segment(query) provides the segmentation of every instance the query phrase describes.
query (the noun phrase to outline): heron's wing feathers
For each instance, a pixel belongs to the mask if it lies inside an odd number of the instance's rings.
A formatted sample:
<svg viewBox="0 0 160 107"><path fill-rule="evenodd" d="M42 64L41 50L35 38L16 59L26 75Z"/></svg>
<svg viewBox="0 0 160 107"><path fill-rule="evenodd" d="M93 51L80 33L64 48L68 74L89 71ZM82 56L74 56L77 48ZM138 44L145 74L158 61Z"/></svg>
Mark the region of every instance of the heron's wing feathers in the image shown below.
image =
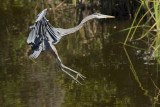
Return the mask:
<svg viewBox="0 0 160 107"><path fill-rule="evenodd" d="M35 39L41 37L45 35L45 33L46 27L45 29L46 25L45 27L46 23L44 23L48 21L47 20L45 17L47 12L47 9L44 9L43 11L38 14L34 23L31 27L30 25L30 29L31 31L27 40L27 42L28 44L33 43L37 42L36 41Z"/></svg>
<svg viewBox="0 0 160 107"><path fill-rule="evenodd" d="M40 46L35 49L34 50L32 54L31 53L29 57L35 59L39 56L42 50L42 45L43 44L39 45Z"/></svg>
<svg viewBox="0 0 160 107"><path fill-rule="evenodd" d="M59 35L56 31L56 30L51 27L49 23L47 23L47 27L46 30L47 28L46 36L50 42L51 40L53 44L55 44L60 40L60 36L57 35Z"/></svg>
<svg viewBox="0 0 160 107"><path fill-rule="evenodd" d="M43 17L45 17L47 13L47 9L45 9L37 15L36 19L35 23L36 22L40 21Z"/></svg>
<svg viewBox="0 0 160 107"><path fill-rule="evenodd" d="M57 36L60 35L54 28L53 30L51 25L46 18L47 9L46 11L46 9L44 10L39 14L38 15L33 25L31 27L30 25L31 32L29 34L27 41L28 44L31 45L31 46L34 51L30 56L32 58L37 58L39 55L41 51L43 51L51 49L49 44L48 42L52 43L53 45L57 43L58 43L59 39L60 41L61 36Z"/></svg>
<svg viewBox="0 0 160 107"><path fill-rule="evenodd" d="M31 30L31 32L29 34L27 41L28 44L33 43L34 43L35 37L36 39L35 30Z"/></svg>

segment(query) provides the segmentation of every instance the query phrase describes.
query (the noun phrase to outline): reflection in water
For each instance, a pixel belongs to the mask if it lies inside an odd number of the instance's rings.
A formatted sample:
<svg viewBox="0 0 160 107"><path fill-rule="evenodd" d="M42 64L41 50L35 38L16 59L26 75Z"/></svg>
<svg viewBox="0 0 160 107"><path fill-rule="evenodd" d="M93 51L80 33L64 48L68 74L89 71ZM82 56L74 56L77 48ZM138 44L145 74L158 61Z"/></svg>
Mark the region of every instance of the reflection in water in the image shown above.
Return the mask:
<svg viewBox="0 0 160 107"><path fill-rule="evenodd" d="M124 46L124 50L126 54L130 64L130 68L132 72L135 79L139 85L140 88L142 88L140 89L144 91L144 95L151 97L148 95L148 91L145 89L144 88L141 83L138 77L133 65L129 55L128 54L128 53L125 47Z"/></svg>
<svg viewBox="0 0 160 107"><path fill-rule="evenodd" d="M81 81L84 85L71 84L72 80L58 69L54 58L50 52L44 52L37 58L39 59L33 61L28 58L28 52L31 48L26 46L26 38L28 35L28 25L34 21L37 9L34 11L32 7L26 4L28 6L19 6L15 7L15 5L5 3L4 7L0 9L1 18L0 33L0 63L1 61L0 70L0 107L6 107L10 106L17 107L61 107L93 107L118 106L150 107L155 102L153 98L157 98L157 91L155 86L159 87L159 72L157 75L157 66L155 62L151 65L146 64L142 57L145 57L143 49L137 56L137 49L129 47L125 47L136 72L136 78L131 71L131 67L125 52L122 46L119 42L123 42L126 36L126 32L117 32L120 30L129 26L131 22L129 21L105 20L95 20L91 21L79 31L64 38L60 42L56 47L57 47L59 54L64 64L78 71L87 77L86 81ZM90 14L91 12L87 10L83 11L79 9L74 13L75 10L69 10L65 9L65 15L62 10L57 10L58 14L54 15L51 11L47 16L52 24L56 27L68 28L73 27L79 23L81 19ZM141 42L134 42L135 46L145 49L147 47ZM150 97L146 96L136 79L137 77L144 90L147 90ZM149 79L152 78L153 82ZM136 35L140 35L140 33Z"/></svg>

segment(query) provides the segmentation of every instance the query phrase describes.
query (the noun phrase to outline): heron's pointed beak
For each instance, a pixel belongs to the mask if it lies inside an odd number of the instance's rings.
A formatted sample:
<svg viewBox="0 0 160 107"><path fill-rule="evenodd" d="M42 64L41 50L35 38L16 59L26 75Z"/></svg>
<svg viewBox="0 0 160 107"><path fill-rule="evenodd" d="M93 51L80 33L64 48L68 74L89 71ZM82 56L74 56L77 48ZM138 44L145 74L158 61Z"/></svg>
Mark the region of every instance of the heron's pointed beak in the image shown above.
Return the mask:
<svg viewBox="0 0 160 107"><path fill-rule="evenodd" d="M106 15L106 18L115 18L115 16Z"/></svg>

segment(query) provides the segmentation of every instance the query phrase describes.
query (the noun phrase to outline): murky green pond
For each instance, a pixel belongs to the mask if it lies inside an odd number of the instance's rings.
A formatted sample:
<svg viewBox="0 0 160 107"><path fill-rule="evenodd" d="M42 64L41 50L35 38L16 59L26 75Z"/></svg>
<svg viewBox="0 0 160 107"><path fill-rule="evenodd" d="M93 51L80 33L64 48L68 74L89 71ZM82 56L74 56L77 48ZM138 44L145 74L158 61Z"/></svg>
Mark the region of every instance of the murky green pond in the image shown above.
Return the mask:
<svg viewBox="0 0 160 107"><path fill-rule="evenodd" d="M146 51L147 47L145 43L136 41L131 42L130 45L131 45L141 48L139 49L127 46L125 49L121 43L125 40L127 32L118 32L121 30L130 26L132 20L105 19L99 20L93 20L85 24L85 26L79 31L73 34L71 34L65 37L56 45L60 58L65 65L76 70L88 78L82 81L83 85L78 85L72 81L72 79L59 70L55 60L50 51L44 52L35 60L31 60L28 56L31 52L30 48L26 42L29 32L29 26L33 24L35 17L42 9L36 8L30 4L26 3L18 4L4 1L0 3L0 107L152 107L158 101L158 94L156 86L160 87L158 64L153 59L149 58ZM48 11L47 17L52 25L56 27L68 28L76 26L86 16L92 13L91 11L87 10L68 8L64 10ZM142 31L138 31L137 35L141 35Z"/></svg>

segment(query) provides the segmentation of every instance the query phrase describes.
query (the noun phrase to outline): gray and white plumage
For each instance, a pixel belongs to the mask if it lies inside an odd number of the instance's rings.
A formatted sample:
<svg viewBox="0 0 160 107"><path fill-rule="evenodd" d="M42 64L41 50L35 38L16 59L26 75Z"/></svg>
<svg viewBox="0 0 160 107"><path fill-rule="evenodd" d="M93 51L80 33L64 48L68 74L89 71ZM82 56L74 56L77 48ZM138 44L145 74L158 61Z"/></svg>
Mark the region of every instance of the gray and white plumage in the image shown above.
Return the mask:
<svg viewBox="0 0 160 107"><path fill-rule="evenodd" d="M94 18L99 18L97 19L104 18L114 18L114 16L104 15L99 13L95 13L91 15L90 15L83 19L79 25L73 28L65 29L60 28L56 28L52 27L48 20L46 19L47 9L45 9L40 13L38 14L34 23L30 28L31 31L30 31L28 39L27 38L27 43L31 46L34 51L33 52L30 56L31 58L35 59L39 56L42 51L51 50L52 50L53 54L55 57L58 65L60 69L71 77L77 82L80 83L76 78L63 69L64 68L75 73L84 80L85 77L76 71L69 68L63 65L59 57L56 49L54 45L55 45L59 42L62 37L71 33L73 33L77 31L78 30L83 27L84 23Z"/></svg>

